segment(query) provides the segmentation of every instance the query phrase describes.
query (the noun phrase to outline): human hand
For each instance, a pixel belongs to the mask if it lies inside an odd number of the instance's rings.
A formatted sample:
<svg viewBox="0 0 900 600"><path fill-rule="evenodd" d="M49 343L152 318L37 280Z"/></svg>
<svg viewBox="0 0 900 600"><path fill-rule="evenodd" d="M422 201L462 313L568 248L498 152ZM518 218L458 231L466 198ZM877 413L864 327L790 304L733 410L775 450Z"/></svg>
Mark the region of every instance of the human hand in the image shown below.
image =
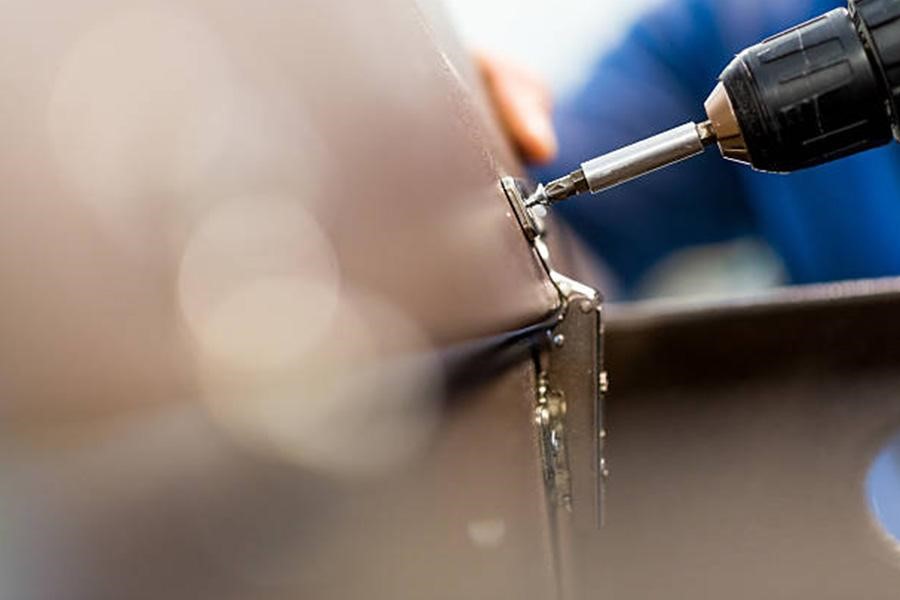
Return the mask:
<svg viewBox="0 0 900 600"><path fill-rule="evenodd" d="M557 156L558 144L551 117L552 107L551 95L545 84L536 76L515 63L484 52L476 52L475 59L493 104L510 139L517 147L526 161L540 164L552 161Z"/></svg>

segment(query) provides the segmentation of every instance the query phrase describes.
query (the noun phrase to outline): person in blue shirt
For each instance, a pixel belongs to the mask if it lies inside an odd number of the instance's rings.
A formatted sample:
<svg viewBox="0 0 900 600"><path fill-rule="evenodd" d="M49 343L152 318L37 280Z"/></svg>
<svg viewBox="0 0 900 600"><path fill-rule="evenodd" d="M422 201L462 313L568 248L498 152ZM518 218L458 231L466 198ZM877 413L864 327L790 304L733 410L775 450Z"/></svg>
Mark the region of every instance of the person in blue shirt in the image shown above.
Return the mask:
<svg viewBox="0 0 900 600"><path fill-rule="evenodd" d="M571 200L556 209L615 273L626 296L633 292L650 268L677 249L753 236L763 239L780 257L791 283L809 283L900 274L900 147L896 144L792 175L764 174L725 160L715 151L604 193L600 198ZM721 71L737 52L775 33L847 4L839 0L672 0L640 20L617 49L599 58L586 84L574 95L556 104L550 126L547 95L522 73L489 60L482 60L483 73L506 126L528 159L543 164L532 171L538 181L548 181L569 172L584 160L691 120L704 119L703 104Z"/></svg>

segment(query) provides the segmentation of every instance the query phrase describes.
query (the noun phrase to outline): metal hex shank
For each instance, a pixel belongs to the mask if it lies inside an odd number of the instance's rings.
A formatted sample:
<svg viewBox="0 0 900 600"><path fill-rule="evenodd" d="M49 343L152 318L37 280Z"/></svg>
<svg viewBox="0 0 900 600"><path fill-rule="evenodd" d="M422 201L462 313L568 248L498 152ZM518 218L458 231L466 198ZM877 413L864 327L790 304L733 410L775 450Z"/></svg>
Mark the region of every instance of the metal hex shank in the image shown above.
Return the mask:
<svg viewBox="0 0 900 600"><path fill-rule="evenodd" d="M696 123L689 123L586 162L581 165L591 193L597 193L670 165L687 159L703 152L705 148L704 140Z"/></svg>

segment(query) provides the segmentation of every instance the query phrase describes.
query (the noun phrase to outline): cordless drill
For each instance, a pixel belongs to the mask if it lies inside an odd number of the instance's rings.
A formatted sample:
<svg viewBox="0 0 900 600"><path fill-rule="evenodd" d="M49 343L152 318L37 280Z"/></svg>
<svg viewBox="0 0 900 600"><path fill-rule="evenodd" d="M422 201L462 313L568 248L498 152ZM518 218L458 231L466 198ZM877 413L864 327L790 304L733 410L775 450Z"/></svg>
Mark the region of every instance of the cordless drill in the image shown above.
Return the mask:
<svg viewBox="0 0 900 600"><path fill-rule="evenodd" d="M540 187L527 203L550 205L583 192L597 193L701 153L708 145L717 144L723 156L762 171L785 173L816 166L889 143L892 138L900 140L900 0L849 0L848 8L839 8L770 38L741 52L725 69L705 105L708 121L698 124L692 122L586 162L570 174Z"/></svg>

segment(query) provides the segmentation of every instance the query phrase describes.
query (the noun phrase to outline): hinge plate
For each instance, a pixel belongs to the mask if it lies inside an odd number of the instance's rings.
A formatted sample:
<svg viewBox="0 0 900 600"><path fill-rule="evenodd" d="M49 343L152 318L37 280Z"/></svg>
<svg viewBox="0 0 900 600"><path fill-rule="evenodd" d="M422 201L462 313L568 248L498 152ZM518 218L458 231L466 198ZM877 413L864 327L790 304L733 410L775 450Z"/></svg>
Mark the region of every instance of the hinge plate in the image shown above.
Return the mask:
<svg viewBox="0 0 900 600"><path fill-rule="evenodd" d="M602 339L603 333L601 294L591 287L563 275L555 270L549 250L543 238L546 230L544 215L526 204L531 191L528 182L506 176L500 182L526 238L559 293L562 309L556 325L548 332L551 342L539 361L536 396L537 401L535 421L538 426L545 481L551 506L579 515L579 522L586 522L589 514L596 525L602 524L602 498L608 471L604 452L606 433L603 417L603 396L608 386L608 375L603 369Z"/></svg>
<svg viewBox="0 0 900 600"><path fill-rule="evenodd" d="M602 306L594 299L576 296L569 298L564 315L550 333L551 343L541 359L538 380L538 414L551 417L540 421L540 434L548 496L553 507L568 513L578 529L598 528L603 522L603 498L608 472L605 455L606 430L604 421L603 397L608 385L608 375L603 369L602 324ZM547 447L555 450L548 454ZM546 440L553 440L550 446Z"/></svg>
<svg viewBox="0 0 900 600"><path fill-rule="evenodd" d="M608 377L603 367L603 325L602 296L592 288L557 272L543 237L546 229L543 215L525 205L529 194L528 184L508 177L502 180L502 186L527 240L559 293L561 305L560 315L554 326L547 331L549 342L536 358L537 375L535 415L550 522L562 596L571 596L576 580L571 571L575 562L571 556L576 530L594 529L602 525L605 487L608 475L605 447L607 435L603 415L603 399L608 386Z"/></svg>

